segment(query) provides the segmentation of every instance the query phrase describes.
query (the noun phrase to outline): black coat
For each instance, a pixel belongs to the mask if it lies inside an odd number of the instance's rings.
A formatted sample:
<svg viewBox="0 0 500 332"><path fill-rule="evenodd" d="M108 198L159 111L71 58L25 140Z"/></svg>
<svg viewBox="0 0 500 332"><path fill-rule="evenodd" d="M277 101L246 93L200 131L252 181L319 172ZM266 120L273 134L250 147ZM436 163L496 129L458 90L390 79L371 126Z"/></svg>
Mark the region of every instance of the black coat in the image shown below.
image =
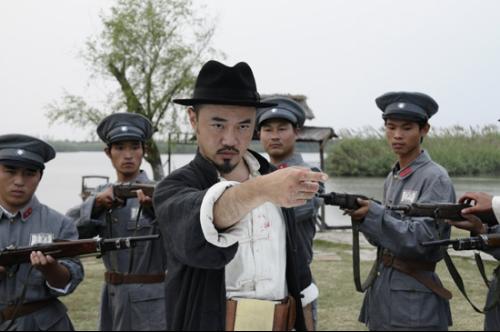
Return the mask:
<svg viewBox="0 0 500 332"><path fill-rule="evenodd" d="M225 330L226 293L225 282L225 266L234 258L238 247L237 243L227 248L220 248L206 241L200 225L200 208L204 197L208 189L219 181L216 168L198 152L195 159L182 168L177 170L163 180L157 185L154 196L154 205L167 254L168 270L166 281L166 305L167 325L169 330ZM289 293L297 300L297 315L296 330L305 330L300 299L300 291L311 284L311 270L299 272L298 265L307 266L304 253L296 239L294 216L292 209L283 209L287 231L287 261L286 274ZM274 169L261 155L251 152L260 161L260 174L266 174Z"/></svg>

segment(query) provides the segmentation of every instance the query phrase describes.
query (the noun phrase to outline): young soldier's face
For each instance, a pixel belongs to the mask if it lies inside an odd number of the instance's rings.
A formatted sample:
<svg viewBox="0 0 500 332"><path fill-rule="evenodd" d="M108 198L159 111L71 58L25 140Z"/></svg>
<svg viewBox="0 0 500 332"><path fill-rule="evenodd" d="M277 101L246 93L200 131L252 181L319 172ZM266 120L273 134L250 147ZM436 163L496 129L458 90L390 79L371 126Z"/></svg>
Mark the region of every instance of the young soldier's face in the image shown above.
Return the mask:
<svg viewBox="0 0 500 332"><path fill-rule="evenodd" d="M421 129L418 123L408 121L391 119L387 119L385 125L387 140L395 154L402 156L404 156L421 149L420 148L422 138L426 136L430 128L431 127L427 124Z"/></svg>
<svg viewBox="0 0 500 332"><path fill-rule="evenodd" d="M189 116L190 122L197 135L197 139L200 152L203 156L213 162L217 169L223 174L228 174L239 164L247 150L252 139L255 125L256 109L255 107L225 105L201 105L197 115L192 108L189 108Z"/></svg>
<svg viewBox="0 0 500 332"><path fill-rule="evenodd" d="M4 208L9 209L13 213L24 207L30 201L36 190L41 179L41 170L17 167L0 164L0 202Z"/></svg>
<svg viewBox="0 0 500 332"><path fill-rule="evenodd" d="M260 140L263 147L268 154L275 160L283 160L293 154L298 132L296 128L288 121L282 119L266 120L262 125L260 131Z"/></svg>
<svg viewBox="0 0 500 332"><path fill-rule="evenodd" d="M139 141L124 141L120 142L112 143L111 148L106 148L105 151L107 155L110 159L114 168L117 172L122 174L128 177L132 176L139 172L142 161L144 155L143 144Z"/></svg>

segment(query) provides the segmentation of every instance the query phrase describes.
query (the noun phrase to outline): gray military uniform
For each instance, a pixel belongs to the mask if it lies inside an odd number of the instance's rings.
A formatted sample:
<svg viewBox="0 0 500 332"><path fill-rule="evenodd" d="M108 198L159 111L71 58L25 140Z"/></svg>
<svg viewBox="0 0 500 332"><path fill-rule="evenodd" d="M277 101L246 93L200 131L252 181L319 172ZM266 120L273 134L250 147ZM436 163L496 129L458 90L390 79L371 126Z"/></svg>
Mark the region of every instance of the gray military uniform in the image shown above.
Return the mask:
<svg viewBox="0 0 500 332"><path fill-rule="evenodd" d="M145 284L127 284L113 285L105 282L102 292L99 329L104 330L166 330L165 305L165 289L164 282ZM69 211L68 215L75 219L80 234L88 237L98 235L105 238L160 234L152 209L144 209L136 226L137 217L140 205L138 199L128 199L125 206L113 209L110 213L104 211L98 215L91 215L95 202L95 195L90 195L82 205ZM133 250L123 250L106 253L102 258L107 271L139 275L151 275L164 274L166 270L166 260L162 240L137 243L137 247ZM140 175L132 182L151 183L146 174L141 171ZM97 192L101 192L108 188L111 184L99 188Z"/></svg>
<svg viewBox="0 0 500 332"><path fill-rule="evenodd" d="M359 320L365 323L372 330L446 330L452 323L449 302L435 294L425 286L412 277L380 263L378 277L366 293ZM396 257L429 262L437 262L443 258L439 248L424 248L419 243L440 238L449 238L450 226L428 219L403 217L386 209L378 204L372 203L368 214L361 224L360 229L368 240L382 250L388 250ZM431 160L429 154L425 151L405 169L399 170L397 164L386 180L384 187L384 202L385 206L417 202L456 202L455 192L451 181L446 171ZM434 272L423 272L440 284L439 278Z"/></svg>
<svg viewBox="0 0 500 332"><path fill-rule="evenodd" d="M60 259L59 263L65 266L70 272L70 282L64 290L59 290L49 287L41 272L33 268L29 274L31 264L22 264L8 268L5 278L0 281L0 310L14 303L21 295L25 284L27 285L23 303L28 303L53 299L52 303L44 308L28 315L17 318L13 327L17 330L73 330L73 326L67 314L67 307L56 298L72 293L83 278L84 274L82 265L78 259ZM55 239L74 240L78 239L77 229L70 219L40 203L34 196L28 205L12 218L0 208L0 249L12 245L19 247L32 246L33 239L45 237ZM0 323L0 330L5 330L11 321Z"/></svg>
<svg viewBox="0 0 500 332"><path fill-rule="evenodd" d="M500 304L497 302L497 305L485 314L485 323L484 327L485 331L500 331ZM497 279L499 276L500 266L495 271L495 276L491 282L488 294L486 303L486 307L491 306L495 301L500 301L500 299L495 298L496 296ZM500 260L500 248L492 250L488 250L487 252L492 255L498 260ZM490 228L490 233L500 233L500 225Z"/></svg>

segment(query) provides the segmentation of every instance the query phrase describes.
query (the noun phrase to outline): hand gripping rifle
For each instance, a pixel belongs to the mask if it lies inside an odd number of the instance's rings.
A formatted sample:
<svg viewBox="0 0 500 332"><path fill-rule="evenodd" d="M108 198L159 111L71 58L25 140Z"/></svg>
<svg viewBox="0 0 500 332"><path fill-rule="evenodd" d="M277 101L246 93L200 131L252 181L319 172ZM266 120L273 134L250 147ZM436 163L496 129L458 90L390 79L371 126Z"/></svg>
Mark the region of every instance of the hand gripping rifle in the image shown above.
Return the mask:
<svg viewBox="0 0 500 332"><path fill-rule="evenodd" d="M422 246L426 247L441 246L452 246L456 250L483 250L492 248L496 248L500 247L500 234L497 233L493 234L485 234L474 237L465 238L440 240L423 242Z"/></svg>
<svg viewBox="0 0 500 332"><path fill-rule="evenodd" d="M0 251L0 266L8 267L14 265L25 263L30 263L30 256L33 251L40 251L45 255L49 255L55 258L65 258L76 257L84 255L91 255L102 256L105 252L119 250L134 248L138 242L145 241L150 241L158 239L160 235L148 235L144 236L117 238L104 239L97 237L98 238L69 241L61 240L48 244L40 244L32 246L16 248L8 247Z"/></svg>
<svg viewBox="0 0 500 332"><path fill-rule="evenodd" d="M146 196L152 197L154 193L155 188L155 184L133 183L128 182L126 183L113 184L113 194L115 198L119 198L124 200L130 198L137 198L137 191L142 190Z"/></svg>
<svg viewBox="0 0 500 332"><path fill-rule="evenodd" d="M354 282L357 292L364 292L374 281L377 275L378 259L374 263L370 272L367 278L364 282L361 281L360 264L360 256L359 233L360 222L352 219L353 256L353 268ZM361 207L358 202L357 199L367 200L371 200L379 204L381 203L363 195L343 193L329 192L331 193L321 194L317 196L324 199L324 204L328 205L337 206L343 210L356 210Z"/></svg>
<svg viewBox="0 0 500 332"><path fill-rule="evenodd" d="M465 220L461 212L463 209L472 207L472 205L465 203L412 203L414 204L400 205L389 207L390 210L402 212L404 216L415 217L427 217L435 219L457 221L461 221ZM475 215L480 218L483 223L487 223L490 227L499 224L493 212L487 212L485 213L479 213Z"/></svg>

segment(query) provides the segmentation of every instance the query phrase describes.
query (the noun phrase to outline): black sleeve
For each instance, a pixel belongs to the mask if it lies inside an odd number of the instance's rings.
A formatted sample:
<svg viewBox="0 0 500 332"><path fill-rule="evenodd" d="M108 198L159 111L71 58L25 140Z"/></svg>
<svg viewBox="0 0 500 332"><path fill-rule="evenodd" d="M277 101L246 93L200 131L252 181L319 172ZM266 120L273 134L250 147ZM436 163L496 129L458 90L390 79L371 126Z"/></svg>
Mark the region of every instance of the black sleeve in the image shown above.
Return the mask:
<svg viewBox="0 0 500 332"><path fill-rule="evenodd" d="M153 199L153 203L165 247L177 260L186 265L197 268L208 269L221 269L232 260L236 253L238 245L236 244L226 248L220 248L206 241L200 223L200 210L203 199L208 189L196 188L194 173L182 169L173 173L157 185Z"/></svg>

